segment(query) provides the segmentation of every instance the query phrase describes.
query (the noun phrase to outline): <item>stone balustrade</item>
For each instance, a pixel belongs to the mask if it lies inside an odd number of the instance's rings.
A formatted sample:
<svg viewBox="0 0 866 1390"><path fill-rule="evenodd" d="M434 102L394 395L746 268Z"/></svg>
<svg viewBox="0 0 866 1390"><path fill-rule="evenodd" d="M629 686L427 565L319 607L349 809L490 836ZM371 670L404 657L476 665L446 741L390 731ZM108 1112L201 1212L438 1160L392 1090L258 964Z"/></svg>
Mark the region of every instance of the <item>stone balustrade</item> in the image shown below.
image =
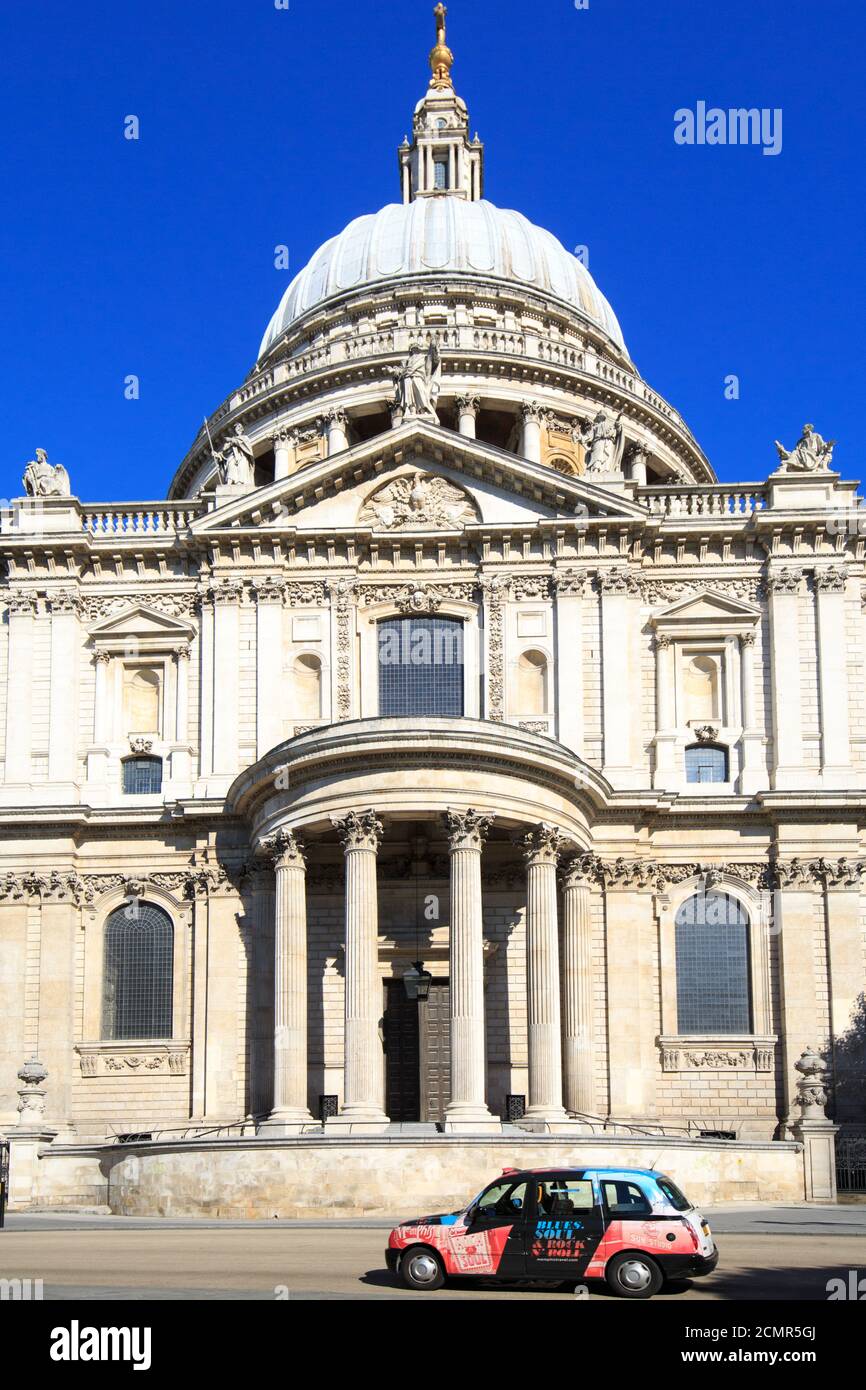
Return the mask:
<svg viewBox="0 0 866 1390"><path fill-rule="evenodd" d="M186 530L193 521L203 514L204 506L195 502L178 503L129 504L87 505L81 508L82 529L97 538L104 536L147 536L170 535Z"/></svg>
<svg viewBox="0 0 866 1390"><path fill-rule="evenodd" d="M664 486L652 485L638 489L637 498L654 515L669 517L724 517L747 518L768 505L766 483L737 485L716 484L712 485L674 485Z"/></svg>

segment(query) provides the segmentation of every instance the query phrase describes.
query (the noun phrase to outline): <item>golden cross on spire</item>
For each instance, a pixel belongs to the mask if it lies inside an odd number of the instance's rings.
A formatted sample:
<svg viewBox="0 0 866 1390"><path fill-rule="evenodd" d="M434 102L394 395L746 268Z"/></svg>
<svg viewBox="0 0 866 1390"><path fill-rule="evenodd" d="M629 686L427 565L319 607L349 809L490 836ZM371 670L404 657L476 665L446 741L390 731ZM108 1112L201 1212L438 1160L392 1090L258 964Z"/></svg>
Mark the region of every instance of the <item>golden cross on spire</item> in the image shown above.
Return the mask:
<svg viewBox="0 0 866 1390"><path fill-rule="evenodd" d="M433 74L430 85L438 89L447 89L452 88L451 69L454 61L454 57L446 42L446 24L447 8L440 0L434 9L437 26L437 42L430 54L430 63Z"/></svg>

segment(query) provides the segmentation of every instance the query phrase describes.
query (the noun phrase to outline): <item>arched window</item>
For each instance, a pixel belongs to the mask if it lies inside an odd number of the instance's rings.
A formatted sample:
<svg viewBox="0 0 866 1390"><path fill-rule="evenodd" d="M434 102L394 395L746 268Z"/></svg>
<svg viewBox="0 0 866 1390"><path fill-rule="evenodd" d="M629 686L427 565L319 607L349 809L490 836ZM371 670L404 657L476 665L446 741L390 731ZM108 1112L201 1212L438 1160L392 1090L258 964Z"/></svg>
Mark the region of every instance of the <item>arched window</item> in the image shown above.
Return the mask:
<svg viewBox="0 0 866 1390"><path fill-rule="evenodd" d="M139 902L136 898L128 906L119 908L109 916L105 929L103 985L103 1035L106 1040L171 1038L172 1033L173 973L173 925L166 912L152 904Z"/></svg>
<svg viewBox="0 0 866 1390"><path fill-rule="evenodd" d="M303 719L320 720L322 712L322 666L319 657L314 654L305 653L298 656L294 664L295 692L294 706L297 717Z"/></svg>
<svg viewBox="0 0 866 1390"><path fill-rule="evenodd" d="M685 748L685 761L686 779L688 783L724 783L728 781L728 750L722 746L711 744L699 744Z"/></svg>
<svg viewBox="0 0 866 1390"><path fill-rule="evenodd" d="M148 756L131 757L123 761L123 790L125 794L143 795L160 793L162 789L163 764L161 758Z"/></svg>
<svg viewBox="0 0 866 1390"><path fill-rule="evenodd" d="M426 716L461 717L464 711L464 673L463 622L457 619L438 617L407 617L384 620L378 624L379 716Z"/></svg>
<svg viewBox="0 0 866 1390"><path fill-rule="evenodd" d="M521 654L517 664L517 706L520 714L541 715L546 714L548 697L547 682L548 666L544 654L538 651L528 651Z"/></svg>
<svg viewBox="0 0 866 1390"><path fill-rule="evenodd" d="M749 949L749 919L742 905L730 895L722 893L701 893L688 898L679 908L676 918L677 1029L679 1034L742 1034L751 1032Z"/></svg>

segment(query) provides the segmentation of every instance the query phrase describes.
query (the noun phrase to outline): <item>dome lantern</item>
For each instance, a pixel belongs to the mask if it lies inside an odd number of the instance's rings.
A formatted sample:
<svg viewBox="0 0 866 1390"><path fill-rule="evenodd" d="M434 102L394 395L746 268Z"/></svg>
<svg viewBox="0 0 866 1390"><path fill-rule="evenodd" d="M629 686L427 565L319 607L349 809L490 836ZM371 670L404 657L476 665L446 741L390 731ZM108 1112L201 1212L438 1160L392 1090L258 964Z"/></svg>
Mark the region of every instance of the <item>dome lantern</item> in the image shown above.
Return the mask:
<svg viewBox="0 0 866 1390"><path fill-rule="evenodd" d="M465 103L454 91L451 74L454 58L445 41L446 6L439 2L434 11L437 23L437 42L430 55L432 75L428 91L415 109L413 125L413 143L405 141L398 151L403 203L409 203L420 197L456 196L472 202L483 198L483 144L476 138L470 140L468 111Z"/></svg>

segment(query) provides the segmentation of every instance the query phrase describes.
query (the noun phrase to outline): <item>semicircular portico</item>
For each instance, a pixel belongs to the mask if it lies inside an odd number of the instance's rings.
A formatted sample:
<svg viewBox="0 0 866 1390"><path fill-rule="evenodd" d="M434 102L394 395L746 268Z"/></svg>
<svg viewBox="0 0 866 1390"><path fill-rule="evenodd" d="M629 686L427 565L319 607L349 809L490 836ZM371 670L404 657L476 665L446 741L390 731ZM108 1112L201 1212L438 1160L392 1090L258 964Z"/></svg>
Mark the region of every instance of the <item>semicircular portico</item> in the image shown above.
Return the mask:
<svg viewBox="0 0 866 1390"><path fill-rule="evenodd" d="M312 1122L307 1106L307 900L325 877L343 896L343 941L338 953L345 1000L342 1106L328 1127L353 1133L381 1132L389 1125L393 1049L383 1051L383 989L394 979L402 992L410 960L419 980L427 962L448 964L438 983L449 987L450 1093L441 1121L449 1132L487 1133L501 1128L487 1101L486 962L519 927L526 971L527 1123L549 1131L574 1125L564 1106L591 1090L591 1051L583 1044L588 1016L578 983L589 976L574 966L589 951L588 889L577 874L563 882L565 1055L561 1024L557 873L561 862L579 859L591 845L591 826L610 798L607 780L555 741L515 726L461 718L382 718L329 725L280 744L236 780L228 794L228 810L247 821L254 855L274 864L275 877L274 1107L266 1127L288 1134ZM406 950L406 923L415 920L415 941L402 973L382 972L382 952ZM492 890L494 918L485 919L485 890ZM502 887L516 891L521 903L502 903Z"/></svg>

